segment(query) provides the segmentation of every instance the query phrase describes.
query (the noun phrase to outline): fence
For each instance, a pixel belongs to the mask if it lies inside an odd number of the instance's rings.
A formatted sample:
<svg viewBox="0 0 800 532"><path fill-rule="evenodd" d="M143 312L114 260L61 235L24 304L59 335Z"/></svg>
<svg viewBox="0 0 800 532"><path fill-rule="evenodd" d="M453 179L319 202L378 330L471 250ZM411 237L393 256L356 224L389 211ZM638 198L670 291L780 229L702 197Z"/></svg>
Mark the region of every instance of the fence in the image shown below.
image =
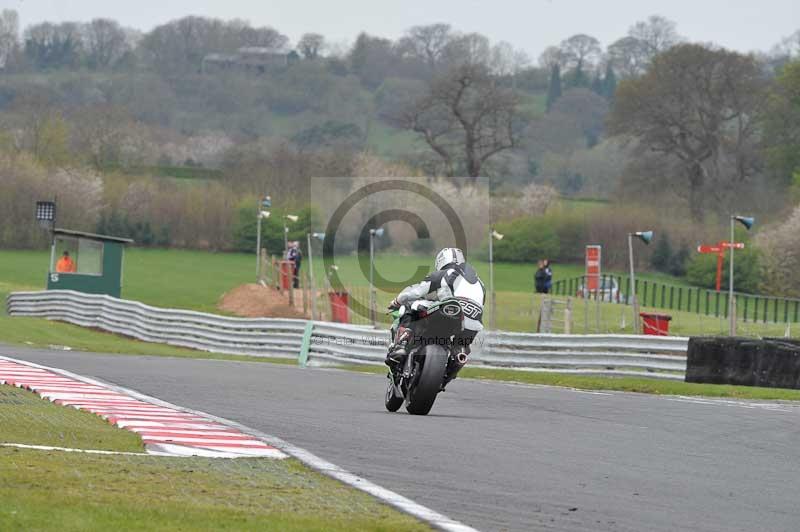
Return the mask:
<svg viewBox="0 0 800 532"><path fill-rule="evenodd" d="M43 292L16 292L9 295L6 305L10 316L41 317L104 330L143 340L213 352L256 356L297 358L301 364L373 364L382 362L389 342L388 330L364 326L302 320L262 318L254 319L224 317L191 311L156 308L137 302L70 291L47 291ZM688 339L675 337L664 338L623 335L562 335L491 332L479 335L474 345L472 360L474 365L495 368L611 375L630 375L683 380Z"/></svg>
<svg viewBox="0 0 800 532"><path fill-rule="evenodd" d="M727 291L720 292L702 288L673 285L652 281L636 279L636 293L641 306L691 312L708 316L727 318L729 310L729 295ZM734 293L738 318L746 322L777 323L800 323L800 299L774 297L740 293ZM586 292L586 276L556 281L553 285L552 291L553 295L570 296L580 295L591 299L597 299L601 301L628 304L630 289L629 278L625 276L603 275L600 280L600 287L608 287L598 291Z"/></svg>

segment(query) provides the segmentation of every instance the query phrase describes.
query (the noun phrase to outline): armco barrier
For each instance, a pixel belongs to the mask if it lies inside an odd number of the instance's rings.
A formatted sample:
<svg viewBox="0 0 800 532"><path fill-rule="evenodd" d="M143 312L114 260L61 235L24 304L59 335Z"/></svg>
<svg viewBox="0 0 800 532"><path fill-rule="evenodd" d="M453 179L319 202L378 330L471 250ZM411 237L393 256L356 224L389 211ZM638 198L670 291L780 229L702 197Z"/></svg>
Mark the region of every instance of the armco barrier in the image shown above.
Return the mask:
<svg viewBox="0 0 800 532"><path fill-rule="evenodd" d="M309 322L305 320L264 318L252 319L227 317L191 311L157 308L137 302L105 296L55 290L39 292L15 292L8 296L7 307L9 315L41 317L67 322L86 327L93 327L147 341L222 353L270 357L291 357L310 364L353 364L382 363L389 341L388 331L362 326L323 322ZM492 332L479 335L473 347L472 364L490 367L569 373L639 376L683 380L686 367L687 337L649 337L626 335L563 335Z"/></svg>

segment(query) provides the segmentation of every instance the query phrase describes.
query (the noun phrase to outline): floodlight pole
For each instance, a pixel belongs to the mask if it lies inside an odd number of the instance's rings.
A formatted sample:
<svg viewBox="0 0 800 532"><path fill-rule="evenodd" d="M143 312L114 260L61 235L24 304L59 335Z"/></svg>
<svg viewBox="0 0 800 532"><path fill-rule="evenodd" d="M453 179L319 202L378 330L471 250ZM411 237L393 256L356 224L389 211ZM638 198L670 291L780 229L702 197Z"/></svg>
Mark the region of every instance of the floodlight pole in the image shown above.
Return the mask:
<svg viewBox="0 0 800 532"><path fill-rule="evenodd" d="M489 280L490 302L491 313L490 316L490 327L493 331L496 327L496 300L494 286L493 248L493 242L494 238L493 233L494 231L492 225L489 228Z"/></svg>
<svg viewBox="0 0 800 532"><path fill-rule="evenodd" d="M51 256L50 265L48 269L51 274L55 263L56 239L55 232L57 212L57 195L55 195L53 199L53 217L51 223Z"/></svg>
<svg viewBox="0 0 800 532"><path fill-rule="evenodd" d="M375 326L376 321L375 308L374 273L374 245L375 229L370 229L369 233L370 263L370 276L369 280L370 288L370 319L373 326Z"/></svg>
<svg viewBox="0 0 800 532"><path fill-rule="evenodd" d="M734 265L735 221L735 216L731 214L730 221L730 229L731 233L730 242L729 289L728 311L729 315L729 332L730 336L736 336L736 307L734 297Z"/></svg>
<svg viewBox="0 0 800 532"><path fill-rule="evenodd" d="M307 243L309 263L309 279L311 294L311 310L312 320L316 320L316 294L314 278L313 259L311 233L307 233Z"/></svg>
<svg viewBox="0 0 800 532"><path fill-rule="evenodd" d="M634 334L639 334L640 332L638 300L636 296L635 273L634 268L633 245L633 233L629 233L628 236L629 261L630 269L630 276L629 283L630 281L629 293L631 297L631 303L633 310L633 324Z"/></svg>
<svg viewBox="0 0 800 532"><path fill-rule="evenodd" d="M256 275L257 273L256 282L260 282L261 266L261 234L262 216L261 212L262 200L259 198L257 206L257 237L256 256L257 262Z"/></svg>

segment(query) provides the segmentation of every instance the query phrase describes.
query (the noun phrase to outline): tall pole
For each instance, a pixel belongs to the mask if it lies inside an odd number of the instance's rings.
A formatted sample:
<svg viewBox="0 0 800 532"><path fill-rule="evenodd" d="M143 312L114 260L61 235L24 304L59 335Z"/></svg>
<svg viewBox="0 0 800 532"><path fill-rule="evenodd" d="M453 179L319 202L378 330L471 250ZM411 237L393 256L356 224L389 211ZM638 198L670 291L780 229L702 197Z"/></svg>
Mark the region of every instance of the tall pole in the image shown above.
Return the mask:
<svg viewBox="0 0 800 532"><path fill-rule="evenodd" d="M734 250L735 228L735 217L732 215L730 219L730 229L731 233L730 244L730 259L729 282L729 299L728 303L729 323L729 332L730 336L736 336L736 312L734 296Z"/></svg>
<svg viewBox="0 0 800 532"><path fill-rule="evenodd" d="M256 280L257 284L260 280L261 266L261 226L262 222L261 207L261 201L257 205L257 238L256 257L257 263L256 273L257 275Z"/></svg>
<svg viewBox="0 0 800 532"><path fill-rule="evenodd" d="M633 322L634 334L640 334L639 317L639 311L636 293L633 250L633 234L629 232L628 237L629 258L630 270L630 284L629 293L631 296L631 302L633 310Z"/></svg>
<svg viewBox="0 0 800 532"><path fill-rule="evenodd" d="M370 285L370 319L374 327L375 323L375 304L374 281L374 241L375 229L370 229L370 242L369 240L370 247L370 277L369 281Z"/></svg>
<svg viewBox="0 0 800 532"><path fill-rule="evenodd" d="M490 298L491 310L490 329L496 329L496 302L494 286L493 250L493 227L489 226L489 248L490 288Z"/></svg>
<svg viewBox="0 0 800 532"><path fill-rule="evenodd" d="M288 250L288 224L286 223L286 219L284 216L284 259L286 254Z"/></svg>
<svg viewBox="0 0 800 532"><path fill-rule="evenodd" d="M313 260L313 255L311 243L311 233L307 233L307 244L309 263L309 278L311 295L310 299L311 307L311 312L312 320L316 320L316 294L314 277Z"/></svg>

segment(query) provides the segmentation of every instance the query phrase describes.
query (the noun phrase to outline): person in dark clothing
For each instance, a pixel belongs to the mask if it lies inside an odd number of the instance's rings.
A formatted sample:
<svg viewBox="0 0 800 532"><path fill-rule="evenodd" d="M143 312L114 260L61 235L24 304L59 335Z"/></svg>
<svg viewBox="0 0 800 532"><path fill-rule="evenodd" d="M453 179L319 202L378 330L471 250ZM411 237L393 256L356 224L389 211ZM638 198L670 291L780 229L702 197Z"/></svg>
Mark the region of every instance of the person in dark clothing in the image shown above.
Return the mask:
<svg viewBox="0 0 800 532"><path fill-rule="evenodd" d="M293 288L299 288L299 273L302 261L302 254L299 247L299 242L296 241L291 243L288 251L287 252L287 259L293 262Z"/></svg>
<svg viewBox="0 0 800 532"><path fill-rule="evenodd" d="M545 269L544 262L543 260L539 260L537 266L537 270L534 277L535 285L535 293L546 293L547 273Z"/></svg>

